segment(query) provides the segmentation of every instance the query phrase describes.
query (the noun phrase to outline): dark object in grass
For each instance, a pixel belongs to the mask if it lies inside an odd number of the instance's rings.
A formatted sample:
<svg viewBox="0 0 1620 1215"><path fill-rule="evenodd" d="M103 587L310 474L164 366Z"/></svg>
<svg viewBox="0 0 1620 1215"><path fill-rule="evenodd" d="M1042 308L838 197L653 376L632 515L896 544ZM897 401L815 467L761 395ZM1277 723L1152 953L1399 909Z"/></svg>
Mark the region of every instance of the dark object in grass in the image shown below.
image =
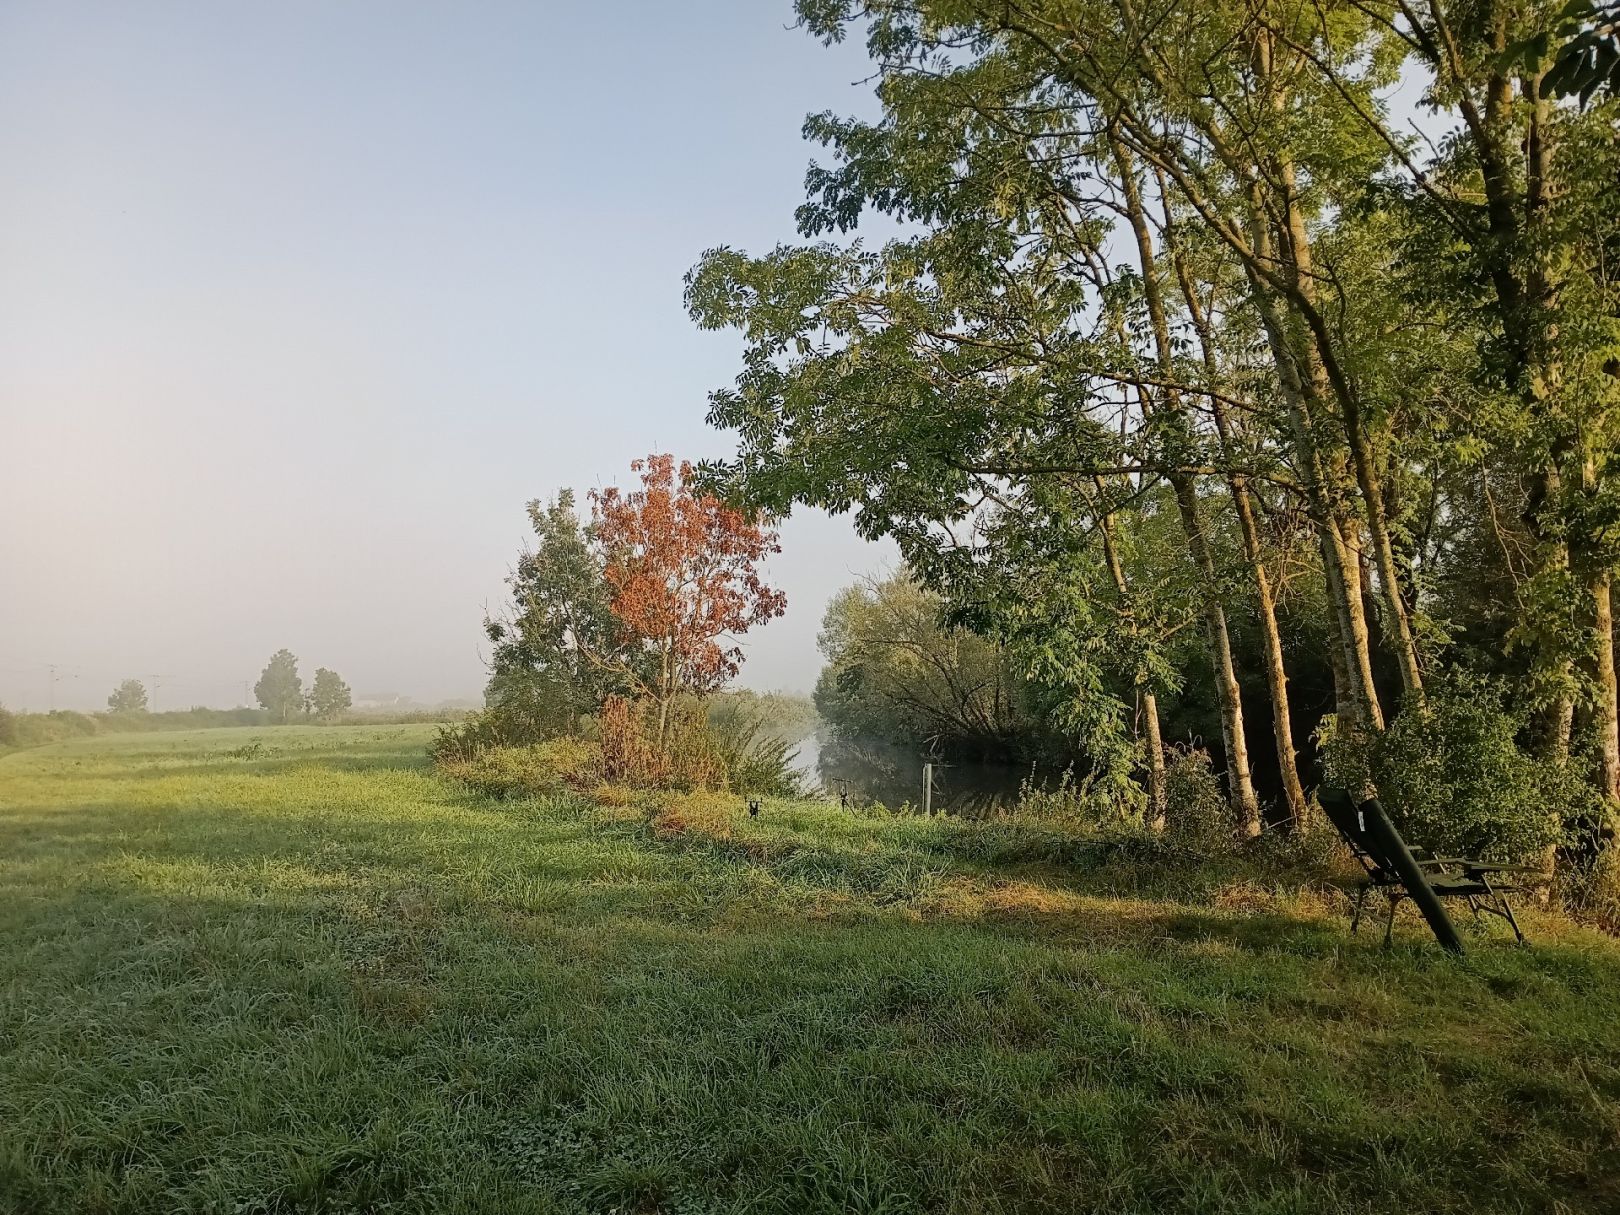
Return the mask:
<svg viewBox="0 0 1620 1215"><path fill-rule="evenodd" d="M1476 919L1483 912L1500 916L1509 923L1519 944L1526 942L1507 896L1520 890L1520 886L1490 875L1515 874L1545 877L1532 867L1447 857L1435 857L1422 850L1410 850L1376 798L1356 805L1346 791L1325 789L1319 795L1324 810L1367 873L1358 891L1351 931L1356 932L1368 893L1377 888L1390 903L1384 943L1390 943L1396 909L1401 898L1411 898L1425 917L1441 946L1452 952L1464 953L1462 942L1442 903L1443 898L1464 898Z"/></svg>
<svg viewBox="0 0 1620 1215"><path fill-rule="evenodd" d="M748 801L748 813L751 818L756 818L760 815L761 803L760 799L756 798Z"/></svg>

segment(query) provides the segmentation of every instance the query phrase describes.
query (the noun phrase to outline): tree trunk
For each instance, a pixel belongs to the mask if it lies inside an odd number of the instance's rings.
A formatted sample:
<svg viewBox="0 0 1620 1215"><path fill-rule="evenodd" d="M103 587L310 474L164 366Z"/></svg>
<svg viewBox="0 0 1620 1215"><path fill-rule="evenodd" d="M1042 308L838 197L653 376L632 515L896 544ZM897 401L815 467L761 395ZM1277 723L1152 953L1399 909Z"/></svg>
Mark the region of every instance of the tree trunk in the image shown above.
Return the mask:
<svg viewBox="0 0 1620 1215"><path fill-rule="evenodd" d="M1589 589L1593 610L1592 641L1595 654L1596 703L1592 712L1598 745L1600 791L1609 804L1611 815L1620 803L1620 705L1617 701L1617 690L1613 635L1612 594L1612 571L1603 567L1590 578Z"/></svg>
<svg viewBox="0 0 1620 1215"><path fill-rule="evenodd" d="M1229 792L1237 813L1240 831L1247 836L1258 835L1261 829L1259 802L1253 786L1244 728L1240 685L1237 678L1225 612L1219 597L1218 579L1192 476L1172 468L1165 474L1173 487L1190 554L1206 588L1204 609L1207 635L1215 667L1216 685L1226 751ZM1134 233L1158 365L1165 380L1173 379L1173 348L1157 270L1152 238L1141 197L1135 164L1112 126L1108 136L1121 180L1128 219ZM1164 401L1167 412L1184 418L1181 400L1173 389L1165 389ZM1152 397L1146 391L1140 395L1144 416L1153 413Z"/></svg>
<svg viewBox="0 0 1620 1215"><path fill-rule="evenodd" d="M1194 563L1211 592L1206 595L1205 612L1206 635L1215 667L1216 692L1222 720L1223 740L1226 750L1229 794L1237 813L1240 831L1247 836L1259 835L1261 826L1258 798L1253 786L1241 705L1241 689L1236 673L1225 611L1215 592L1216 574L1191 477L1178 475L1170 478Z"/></svg>
<svg viewBox="0 0 1620 1215"><path fill-rule="evenodd" d="M1297 197L1293 164L1284 161L1279 170L1287 229L1287 265L1310 341L1306 344L1308 379L1331 392L1337 402L1368 529L1388 619L1385 639L1396 655L1405 696L1420 707L1425 700L1415 640L1385 515L1385 502L1374 452L1364 429L1358 400L1344 376L1339 372L1331 338L1318 313L1310 237Z"/></svg>
<svg viewBox="0 0 1620 1215"><path fill-rule="evenodd" d="M1163 832L1166 825L1166 769L1156 694L1145 688L1142 693L1142 702L1148 754L1148 794L1149 798L1148 825L1155 833Z"/></svg>
<svg viewBox="0 0 1620 1215"><path fill-rule="evenodd" d="M1359 574L1346 572L1355 559L1348 554L1337 516L1336 497L1317 441L1312 410L1315 387L1307 383L1279 311L1273 289L1262 279L1255 266L1244 265L1278 377L1309 513L1317 532L1327 596L1333 612L1339 652L1334 668L1341 677L1336 705L1341 727L1348 725L1353 732L1383 729L1383 719L1372 678L1368 631L1359 592ZM1249 187L1247 225L1256 259L1272 260L1274 243L1258 183Z"/></svg>
<svg viewBox="0 0 1620 1215"><path fill-rule="evenodd" d="M1310 811L1298 773L1297 756L1293 742L1291 712L1283 650L1274 597L1247 477L1241 472L1231 419L1219 394L1210 396L1211 410L1227 470L1227 484L1240 529L1245 556L1254 583L1267 685L1273 712L1274 738L1285 802L1294 824L1304 826ZM1219 365L1214 334L1197 294L1178 243L1168 200L1165 204L1164 230L1186 309L1199 338L1206 378L1213 389L1220 384ZM1165 198L1163 181L1160 177L1160 198Z"/></svg>
<svg viewBox="0 0 1620 1215"><path fill-rule="evenodd" d="M1140 690L1147 737L1146 761L1149 808L1147 819L1153 831L1162 831L1165 824L1165 765L1157 700L1144 671L1134 673L1135 686ZM1100 504L1097 513L1099 531L1103 545L1105 560L1121 604L1121 614L1132 637L1139 635L1139 624L1128 583L1115 541L1113 513ZM1106 501L1106 487L1101 477L1094 477L1100 503Z"/></svg>
<svg viewBox="0 0 1620 1215"><path fill-rule="evenodd" d="M1304 491L1309 513L1317 532L1327 595L1333 613L1338 650L1334 667L1342 677L1337 704L1341 725L1349 725L1354 731L1383 729L1383 720L1373 683L1367 625L1359 591L1359 574L1346 571L1355 564L1337 522L1334 499L1316 442L1307 391L1268 289L1252 272L1249 279L1259 308L1279 380L1298 461L1304 477ZM1257 222L1253 227L1256 243L1261 249L1269 248L1269 237Z"/></svg>
<svg viewBox="0 0 1620 1215"><path fill-rule="evenodd" d="M1338 547L1338 567L1345 583L1344 594L1354 646L1352 656L1357 665L1355 674L1365 699L1368 718L1374 729L1383 730L1386 721L1377 690L1372 668L1368 605L1370 601L1364 582L1363 570L1364 560L1360 542L1360 524L1353 513L1348 511L1336 521L1335 533Z"/></svg>

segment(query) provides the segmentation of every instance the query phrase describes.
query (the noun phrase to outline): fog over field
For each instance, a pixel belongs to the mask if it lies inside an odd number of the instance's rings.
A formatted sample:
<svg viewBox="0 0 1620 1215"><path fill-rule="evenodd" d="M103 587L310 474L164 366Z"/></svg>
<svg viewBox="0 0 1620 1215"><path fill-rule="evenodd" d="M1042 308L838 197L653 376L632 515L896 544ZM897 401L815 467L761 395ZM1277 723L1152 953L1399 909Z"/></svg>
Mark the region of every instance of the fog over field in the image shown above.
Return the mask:
<svg viewBox="0 0 1620 1215"><path fill-rule="evenodd" d="M0 267L0 699L12 707L100 708L119 678L144 678L158 707L238 703L274 649L341 671L359 695L390 691L423 701L478 696L484 679L479 623L526 535L526 499L629 481L628 463L653 447L696 458L730 453L730 438L705 426L706 393L729 382L739 363L735 336L698 332L682 308L682 276L706 248L723 242L760 250L789 238L810 148L786 137L810 110L871 108L860 47L823 48L789 25L786 6L738 0L694 6L480 6L363 3L250 6L12 3L0 10ZM846 522L803 512L786 524L770 576L789 596L788 616L748 637L744 685L808 689L819 665L814 636L829 593L895 561L891 548L860 542Z"/></svg>

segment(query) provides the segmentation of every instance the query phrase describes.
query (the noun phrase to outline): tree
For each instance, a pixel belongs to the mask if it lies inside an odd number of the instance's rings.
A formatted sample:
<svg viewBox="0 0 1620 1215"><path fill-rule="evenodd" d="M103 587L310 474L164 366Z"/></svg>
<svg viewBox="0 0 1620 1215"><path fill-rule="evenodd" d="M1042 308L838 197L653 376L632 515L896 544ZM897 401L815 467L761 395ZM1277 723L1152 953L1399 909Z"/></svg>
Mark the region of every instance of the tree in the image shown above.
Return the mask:
<svg viewBox="0 0 1620 1215"><path fill-rule="evenodd" d="M904 574L884 581L849 587L834 596L827 607L819 640L826 663L815 688L815 707L840 737L850 741L870 739L901 745L935 746L948 756L1006 759L1017 757L1036 732L1027 715L1024 681L999 645L970 631L944 624L945 602Z"/></svg>
<svg viewBox="0 0 1620 1215"><path fill-rule="evenodd" d="M488 720L503 739L531 741L571 730L580 716L594 711L608 695L629 692L631 681L622 673L633 669L645 676L643 656L624 639L612 610L601 558L590 527L582 526L574 508L574 493L564 488L548 505L534 499L526 507L537 545L521 554L508 582L513 597L505 616L485 619L485 631L493 645L485 697Z"/></svg>
<svg viewBox="0 0 1620 1215"><path fill-rule="evenodd" d="M692 466L667 454L654 454L631 465L641 476L642 488L626 493L615 487L592 492L594 541L599 547L604 578L621 645L615 653L593 657L625 680L634 692L656 702L659 739L664 737L671 701L684 694L707 694L718 689L738 671L742 655L735 638L785 612L785 594L765 584L757 565L771 553L780 552L775 533L760 526L742 511L694 488Z"/></svg>
<svg viewBox="0 0 1620 1215"><path fill-rule="evenodd" d="M309 708L318 721L329 722L339 719L352 703L350 688L335 672L326 668L317 668L309 698Z"/></svg>
<svg viewBox="0 0 1620 1215"><path fill-rule="evenodd" d="M145 712L148 706L148 695L143 683L136 679L126 679L120 683L108 697L107 704L110 711L116 713L126 713Z"/></svg>
<svg viewBox="0 0 1620 1215"><path fill-rule="evenodd" d="M302 679L298 675L296 656L286 649L281 649L272 656L254 687L255 696L260 706L266 710L276 724L287 724L305 708Z"/></svg>

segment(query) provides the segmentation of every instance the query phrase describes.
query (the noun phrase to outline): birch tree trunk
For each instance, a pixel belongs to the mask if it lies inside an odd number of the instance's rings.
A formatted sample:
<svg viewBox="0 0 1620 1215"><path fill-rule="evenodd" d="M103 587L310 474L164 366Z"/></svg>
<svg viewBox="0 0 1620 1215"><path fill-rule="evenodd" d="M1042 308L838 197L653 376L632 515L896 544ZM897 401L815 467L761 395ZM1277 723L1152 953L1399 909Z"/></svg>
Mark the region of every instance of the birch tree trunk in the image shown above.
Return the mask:
<svg viewBox="0 0 1620 1215"><path fill-rule="evenodd" d="M1193 476L1172 467L1165 472L1173 488L1189 551L1207 590L1204 607L1206 631L1215 669L1216 686L1226 752L1229 790L1238 816L1240 832L1248 836L1259 835L1261 822L1258 799L1253 786L1241 702L1241 685L1238 681L1224 605L1220 601L1218 576L1211 551ZM1127 215L1136 242L1143 287L1161 378L1174 382L1172 343L1157 269L1152 236L1146 218L1135 164L1114 128L1109 127L1109 140L1122 185ZM1165 410L1184 419L1183 404L1174 388L1164 389ZM1152 413L1151 395L1142 393L1144 415Z"/></svg>

